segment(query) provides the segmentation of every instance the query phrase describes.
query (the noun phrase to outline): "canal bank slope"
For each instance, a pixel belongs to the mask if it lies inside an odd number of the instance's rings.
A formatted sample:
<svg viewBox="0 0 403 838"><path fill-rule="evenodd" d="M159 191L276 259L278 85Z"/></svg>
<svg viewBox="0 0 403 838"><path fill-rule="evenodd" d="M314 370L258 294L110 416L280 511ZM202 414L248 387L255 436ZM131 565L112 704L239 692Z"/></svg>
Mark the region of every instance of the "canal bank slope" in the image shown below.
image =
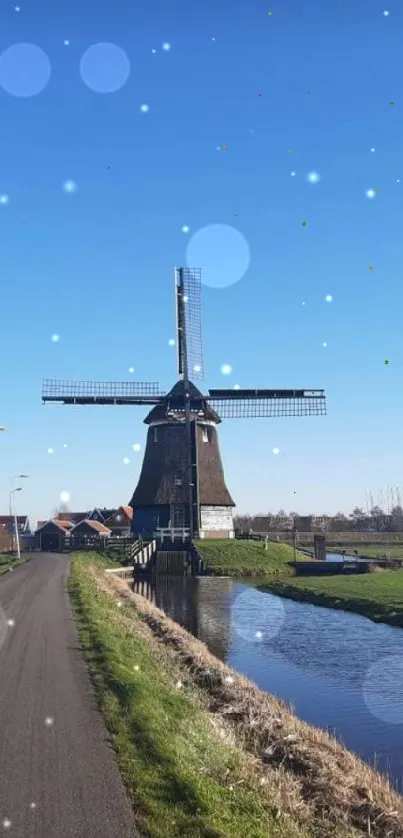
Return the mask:
<svg viewBox="0 0 403 838"><path fill-rule="evenodd" d="M355 838L370 834L375 838L403 838L403 801L377 774L328 735L298 720L282 703L212 656L204 646L143 597L132 593L126 581L105 575L105 561L88 554L76 554L72 561L69 588L83 648L105 718L137 816L140 833L151 838L182 836L212 838L322 838Z"/></svg>
<svg viewBox="0 0 403 838"><path fill-rule="evenodd" d="M291 564L294 560L294 551L289 545L271 542L266 545L264 541L228 539L222 540L199 540L195 541L196 548L203 561L206 568L211 575L222 575L236 577L262 577L267 576L274 577L293 576L295 572ZM307 558L297 552L297 560Z"/></svg>
<svg viewBox="0 0 403 838"><path fill-rule="evenodd" d="M367 617L375 622L383 622L391 625L403 627L403 570L380 570L369 574L349 575L340 575L321 577L301 577L289 579L272 579L259 586L259 590L265 591L298 601L307 602L321 606L355 612Z"/></svg>

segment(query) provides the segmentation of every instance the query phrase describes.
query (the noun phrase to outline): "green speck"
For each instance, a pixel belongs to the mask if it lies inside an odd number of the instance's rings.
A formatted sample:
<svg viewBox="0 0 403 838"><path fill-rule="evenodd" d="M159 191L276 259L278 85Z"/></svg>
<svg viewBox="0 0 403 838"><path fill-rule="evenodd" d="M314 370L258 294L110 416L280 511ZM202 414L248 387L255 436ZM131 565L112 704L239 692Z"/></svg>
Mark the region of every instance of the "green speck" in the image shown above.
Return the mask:
<svg viewBox="0 0 403 838"><path fill-rule="evenodd" d="M307 221L303 221L301 224L301 226L306 227L308 222Z"/></svg>

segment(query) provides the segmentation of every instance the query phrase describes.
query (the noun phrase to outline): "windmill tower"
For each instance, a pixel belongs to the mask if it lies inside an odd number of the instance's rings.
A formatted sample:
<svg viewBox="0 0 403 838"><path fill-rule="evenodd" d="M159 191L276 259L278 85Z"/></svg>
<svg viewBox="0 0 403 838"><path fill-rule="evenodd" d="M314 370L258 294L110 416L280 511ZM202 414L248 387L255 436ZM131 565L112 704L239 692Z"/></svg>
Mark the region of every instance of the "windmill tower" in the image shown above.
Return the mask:
<svg viewBox="0 0 403 838"><path fill-rule="evenodd" d="M232 509L235 505L226 485L218 443L217 426L223 418L246 418L321 415L326 413L324 390L215 389L203 394L190 379L203 378L203 365L201 335L201 271L194 268L175 269L178 381L168 393L160 392L158 384L126 382L122 383L43 381L42 403L59 403L67 405L144 405L153 407L144 421L148 426L146 449L139 479L130 502L134 510L133 533L151 537L161 528L179 529L186 528L190 537L233 537Z"/></svg>

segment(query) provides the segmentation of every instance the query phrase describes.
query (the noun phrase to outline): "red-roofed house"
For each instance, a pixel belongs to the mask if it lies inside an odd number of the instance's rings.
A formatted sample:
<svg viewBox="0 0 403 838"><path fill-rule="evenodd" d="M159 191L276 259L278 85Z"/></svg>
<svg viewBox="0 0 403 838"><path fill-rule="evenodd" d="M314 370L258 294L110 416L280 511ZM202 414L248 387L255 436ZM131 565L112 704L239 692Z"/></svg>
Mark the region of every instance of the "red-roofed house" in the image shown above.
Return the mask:
<svg viewBox="0 0 403 838"><path fill-rule="evenodd" d="M133 514L133 508L126 506L120 506L112 515L105 520L105 526L109 528L114 536L126 537L130 537L131 533L131 526Z"/></svg>

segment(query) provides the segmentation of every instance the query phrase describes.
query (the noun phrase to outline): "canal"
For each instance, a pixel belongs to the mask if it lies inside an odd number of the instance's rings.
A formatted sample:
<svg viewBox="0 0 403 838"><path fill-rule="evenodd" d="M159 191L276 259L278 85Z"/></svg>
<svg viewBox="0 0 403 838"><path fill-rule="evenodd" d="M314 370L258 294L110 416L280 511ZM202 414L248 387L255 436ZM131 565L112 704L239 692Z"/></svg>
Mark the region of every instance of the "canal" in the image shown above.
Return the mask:
<svg viewBox="0 0 403 838"><path fill-rule="evenodd" d="M213 577L158 577L156 585L145 579L134 582L134 591L150 599L169 616L205 643L213 654L253 681L262 689L284 700L301 719L328 730L348 747L381 772L388 773L395 788L403 792L403 629L375 623L359 615L296 602L258 591L252 581Z"/></svg>

